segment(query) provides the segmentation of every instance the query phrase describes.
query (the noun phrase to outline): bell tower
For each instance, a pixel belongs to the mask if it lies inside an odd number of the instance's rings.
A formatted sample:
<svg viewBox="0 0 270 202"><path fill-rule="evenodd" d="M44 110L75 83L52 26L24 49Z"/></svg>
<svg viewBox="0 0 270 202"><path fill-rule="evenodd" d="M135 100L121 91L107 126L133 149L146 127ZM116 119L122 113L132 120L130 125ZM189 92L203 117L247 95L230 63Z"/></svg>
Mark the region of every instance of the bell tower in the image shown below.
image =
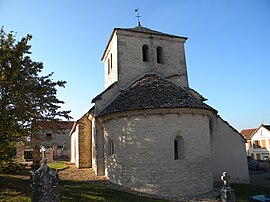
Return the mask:
<svg viewBox="0 0 270 202"><path fill-rule="evenodd" d="M139 24L134 28L115 28L113 31L109 41L102 57L104 63L105 85L105 89L115 82L117 82L121 89L128 87L128 85L135 81L139 78L148 73L155 73L163 78L171 81L177 85L183 87L188 87L188 79L185 55L184 44L187 38L163 33L146 28Z"/></svg>

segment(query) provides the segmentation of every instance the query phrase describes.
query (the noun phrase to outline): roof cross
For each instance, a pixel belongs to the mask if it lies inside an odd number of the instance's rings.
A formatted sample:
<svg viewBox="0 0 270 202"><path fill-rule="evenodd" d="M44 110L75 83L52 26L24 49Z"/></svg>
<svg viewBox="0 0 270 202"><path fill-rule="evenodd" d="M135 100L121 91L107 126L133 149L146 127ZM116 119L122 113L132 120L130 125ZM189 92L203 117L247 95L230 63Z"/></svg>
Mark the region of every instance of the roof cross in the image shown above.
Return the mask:
<svg viewBox="0 0 270 202"><path fill-rule="evenodd" d="M139 18L137 19L138 25L139 26L141 26L140 19L141 16L139 14L139 8L136 8L135 11L137 14L135 17Z"/></svg>

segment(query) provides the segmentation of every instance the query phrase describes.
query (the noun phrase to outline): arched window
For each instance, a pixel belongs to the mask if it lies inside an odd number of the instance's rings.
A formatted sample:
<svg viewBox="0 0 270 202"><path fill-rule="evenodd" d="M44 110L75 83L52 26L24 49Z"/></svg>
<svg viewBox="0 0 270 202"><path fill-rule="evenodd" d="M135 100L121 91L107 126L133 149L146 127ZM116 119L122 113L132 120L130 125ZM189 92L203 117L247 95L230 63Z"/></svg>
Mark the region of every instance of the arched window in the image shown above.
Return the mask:
<svg viewBox="0 0 270 202"><path fill-rule="evenodd" d="M184 157L184 141L182 137L181 136L177 136L174 140L174 156L175 160L179 159L183 159Z"/></svg>
<svg viewBox="0 0 270 202"><path fill-rule="evenodd" d="M157 59L157 63L163 63L163 54L162 47L158 46L156 49Z"/></svg>
<svg viewBox="0 0 270 202"><path fill-rule="evenodd" d="M147 49L149 49L147 45L143 45L142 48L143 61L145 62L149 61L149 50Z"/></svg>

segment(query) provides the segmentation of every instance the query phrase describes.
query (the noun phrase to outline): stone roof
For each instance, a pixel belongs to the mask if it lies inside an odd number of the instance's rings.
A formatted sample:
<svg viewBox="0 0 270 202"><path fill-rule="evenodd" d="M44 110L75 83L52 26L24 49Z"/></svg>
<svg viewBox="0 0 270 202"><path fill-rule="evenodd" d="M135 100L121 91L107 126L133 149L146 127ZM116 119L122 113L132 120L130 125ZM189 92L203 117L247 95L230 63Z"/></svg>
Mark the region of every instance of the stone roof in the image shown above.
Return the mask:
<svg viewBox="0 0 270 202"><path fill-rule="evenodd" d="M216 110L201 101L203 100L198 99L186 90L180 87L169 81L162 78L155 74L148 74L143 77L135 82L128 88L120 93L105 109L98 114L98 116L110 113L117 112L136 110L146 109L169 108L194 108L205 109L213 111L216 113Z"/></svg>
<svg viewBox="0 0 270 202"><path fill-rule="evenodd" d="M124 30L128 31L137 32L149 34L159 35L163 36L174 37L179 38L188 39L187 37L183 37L169 34L157 31L144 27L140 25L137 26L133 28L115 28L115 30Z"/></svg>
<svg viewBox="0 0 270 202"><path fill-rule="evenodd" d="M39 129L44 130L53 130L68 129L72 129L73 125L74 122L72 121L39 121L35 122L35 123Z"/></svg>

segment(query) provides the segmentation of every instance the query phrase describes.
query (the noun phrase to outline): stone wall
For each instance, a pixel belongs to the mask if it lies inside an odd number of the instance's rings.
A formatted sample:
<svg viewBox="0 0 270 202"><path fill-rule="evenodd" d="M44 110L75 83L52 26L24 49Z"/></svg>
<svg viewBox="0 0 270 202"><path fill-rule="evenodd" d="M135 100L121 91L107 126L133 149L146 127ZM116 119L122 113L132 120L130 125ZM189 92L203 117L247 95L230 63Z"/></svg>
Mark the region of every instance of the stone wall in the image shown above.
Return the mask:
<svg viewBox="0 0 270 202"><path fill-rule="evenodd" d="M102 59L104 63L105 89L116 81L120 82L120 88L125 88L145 73L154 72L158 74L163 78L167 78L176 84L184 87L188 86L186 63L184 49L185 38L162 36L150 34L126 31L127 30L115 30L107 46ZM146 44L149 48L149 60L146 62L143 61L142 52L142 46ZM162 47L162 63L157 63L157 56L156 49L158 46Z"/></svg>
<svg viewBox="0 0 270 202"><path fill-rule="evenodd" d="M105 149L104 153L105 161L105 174L108 179L113 182L140 191L163 195L186 195L204 193L210 191L213 187L213 181L209 133L208 116L203 113L206 111L184 109L185 113L170 113L165 110L157 110L157 113L144 110L145 114L129 114L129 116L118 116L114 115L114 119L109 119L104 122L104 137ZM181 136L184 141L184 158L175 160L174 155L174 140L176 136ZM109 141L113 141L114 149L113 154L110 154Z"/></svg>
<svg viewBox="0 0 270 202"><path fill-rule="evenodd" d="M93 125L92 132L92 142L93 148L92 163L92 167L97 175L99 176L103 176L104 174L105 169L104 160L104 140L103 129L102 125L99 120L95 119L92 119L92 127Z"/></svg>
<svg viewBox="0 0 270 202"><path fill-rule="evenodd" d="M231 177L231 182L249 183L249 178L247 162L247 158L245 148L245 141L239 133L234 129L226 122L218 116L211 120L212 124L212 129L211 144L212 148L213 168L214 180L220 182L220 178L221 174L225 171L229 173Z"/></svg>
<svg viewBox="0 0 270 202"><path fill-rule="evenodd" d="M108 45L108 46L103 58L102 58L104 65L104 82L105 89L118 80L118 73L117 69L118 63L118 59L117 38L115 33L114 36Z"/></svg>
<svg viewBox="0 0 270 202"><path fill-rule="evenodd" d="M79 168L88 168L92 166L92 122L89 120L88 120L87 116L85 116L81 118L78 125L78 132L79 130L78 137L79 155Z"/></svg>
<svg viewBox="0 0 270 202"><path fill-rule="evenodd" d="M120 83L120 88L126 88L128 84L139 78L141 76L146 73L153 72L157 73L164 78L173 76L177 75L178 80L172 80L179 83L175 84L185 87L188 87L186 64L184 50L184 44L185 40L181 38L177 38L146 34L142 33L131 33L127 31L121 30L117 30L118 56L118 79ZM142 52L142 46L146 44L149 48L149 61L145 62L143 61ZM157 63L156 49L158 46L162 46L163 58L163 63Z"/></svg>

